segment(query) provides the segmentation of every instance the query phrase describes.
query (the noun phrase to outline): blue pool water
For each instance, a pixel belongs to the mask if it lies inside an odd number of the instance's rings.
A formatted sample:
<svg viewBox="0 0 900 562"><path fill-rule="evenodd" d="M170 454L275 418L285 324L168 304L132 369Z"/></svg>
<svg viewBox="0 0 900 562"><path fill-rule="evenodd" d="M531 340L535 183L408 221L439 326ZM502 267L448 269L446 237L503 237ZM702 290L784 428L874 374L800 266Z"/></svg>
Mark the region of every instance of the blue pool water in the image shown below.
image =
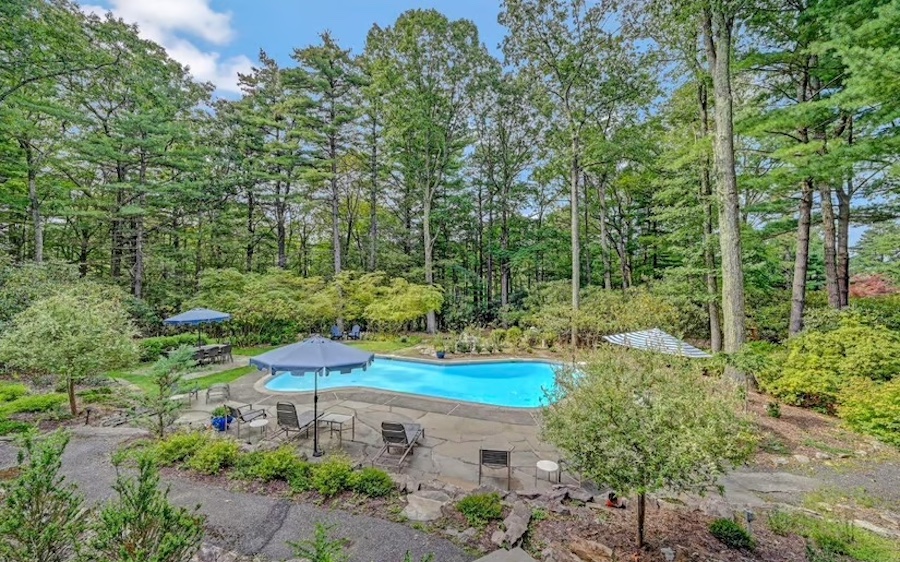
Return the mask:
<svg viewBox="0 0 900 562"><path fill-rule="evenodd" d="M555 377L554 365L542 362L497 362L470 364L435 364L380 358L376 358L367 371L356 370L348 374L333 373L325 377L319 377L318 386L320 390L353 387L362 387L498 406L524 408L534 408L546 403L544 389L550 389L554 385ZM305 392L313 390L313 375L294 376L290 373L281 373L270 380L264 387L272 391Z"/></svg>

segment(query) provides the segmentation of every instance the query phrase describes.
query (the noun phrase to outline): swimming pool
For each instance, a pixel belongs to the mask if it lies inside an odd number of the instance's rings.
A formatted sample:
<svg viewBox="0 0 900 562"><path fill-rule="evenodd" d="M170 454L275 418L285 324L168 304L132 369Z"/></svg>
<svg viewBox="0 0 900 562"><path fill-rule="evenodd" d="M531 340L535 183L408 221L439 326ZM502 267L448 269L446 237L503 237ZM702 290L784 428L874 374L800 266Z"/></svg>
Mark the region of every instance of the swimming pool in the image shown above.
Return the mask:
<svg viewBox="0 0 900 562"><path fill-rule="evenodd" d="M347 374L333 373L326 377L320 377L318 383L319 390L353 387L362 387L445 399L516 408L534 408L546 403L544 389L551 389L555 381L555 365L544 362L494 362L459 364L437 364L382 358L376 358L367 371L357 370ZM265 388L273 391L288 392L304 392L313 390L313 379L311 375L294 376L290 373L281 373L266 383Z"/></svg>

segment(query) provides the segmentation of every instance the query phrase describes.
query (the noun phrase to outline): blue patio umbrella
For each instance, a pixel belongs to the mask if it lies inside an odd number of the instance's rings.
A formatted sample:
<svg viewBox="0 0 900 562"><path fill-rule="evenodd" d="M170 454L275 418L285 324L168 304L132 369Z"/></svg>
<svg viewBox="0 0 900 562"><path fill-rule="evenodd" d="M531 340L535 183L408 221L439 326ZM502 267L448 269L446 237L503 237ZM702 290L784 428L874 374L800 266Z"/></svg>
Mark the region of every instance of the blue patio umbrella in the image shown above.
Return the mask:
<svg viewBox="0 0 900 562"><path fill-rule="evenodd" d="M318 420L318 403L317 381L319 376L326 376L332 372L348 373L357 368L366 369L374 359L374 354L318 336L314 335L306 340L275 349L250 359L250 364L262 368L269 369L273 375L279 372L288 372L298 377L310 372L314 377L314 419ZM314 425L314 457L323 455L318 446L318 421Z"/></svg>
<svg viewBox="0 0 900 562"><path fill-rule="evenodd" d="M210 323L217 323L226 321L232 318L230 314L204 308L196 308L162 320L167 325L179 325L198 326L198 347L202 344L199 325Z"/></svg>

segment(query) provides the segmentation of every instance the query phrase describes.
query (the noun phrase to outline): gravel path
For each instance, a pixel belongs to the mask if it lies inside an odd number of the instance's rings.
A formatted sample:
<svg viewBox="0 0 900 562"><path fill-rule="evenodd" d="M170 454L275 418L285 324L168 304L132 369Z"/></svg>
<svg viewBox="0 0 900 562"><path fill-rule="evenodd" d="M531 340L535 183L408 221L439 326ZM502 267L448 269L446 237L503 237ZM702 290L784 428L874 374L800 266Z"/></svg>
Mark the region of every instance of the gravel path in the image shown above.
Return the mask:
<svg viewBox="0 0 900 562"><path fill-rule="evenodd" d="M349 539L347 550L353 562L401 562L407 550L418 560L431 552L440 562L466 562L473 558L450 542L393 522L266 496L234 492L170 476L165 483L171 486L170 499L176 504L188 507L200 506L200 511L207 516L208 542L249 555L260 554L269 558L282 559L291 557L292 553L286 543L311 537L317 522L334 526L333 535ZM114 496L111 486L115 478L115 471L108 458L118 444L136 434L134 430L89 428L89 431L76 430L63 458L63 474L76 484L91 504ZM0 469L16 464L16 447L8 441L0 444Z"/></svg>

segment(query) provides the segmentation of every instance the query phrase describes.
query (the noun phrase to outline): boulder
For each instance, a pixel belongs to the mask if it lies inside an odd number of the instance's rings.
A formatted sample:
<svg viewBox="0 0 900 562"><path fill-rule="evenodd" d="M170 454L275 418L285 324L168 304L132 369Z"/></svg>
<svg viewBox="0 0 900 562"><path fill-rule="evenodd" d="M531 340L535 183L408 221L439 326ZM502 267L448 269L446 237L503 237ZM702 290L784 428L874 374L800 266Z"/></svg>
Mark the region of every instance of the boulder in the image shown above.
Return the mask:
<svg viewBox="0 0 900 562"><path fill-rule="evenodd" d="M568 546L569 550L584 562L608 562L614 559L614 551L609 547L601 543L581 538L575 538Z"/></svg>
<svg viewBox="0 0 900 562"><path fill-rule="evenodd" d="M515 546L519 543L526 532L531 519L532 512L530 506L522 502L518 502L513 507L512 511L506 518L503 523L505 530L504 541L511 547Z"/></svg>
<svg viewBox="0 0 900 562"><path fill-rule="evenodd" d="M810 459L808 456L800 454L794 454L793 457L795 461L801 464L808 464L810 463Z"/></svg>
<svg viewBox="0 0 900 562"><path fill-rule="evenodd" d="M402 513L406 518L412 521L424 522L431 521L438 519L443 515L442 510L443 506L450 502L450 497L445 492L432 490L414 492L407 496L407 504Z"/></svg>
<svg viewBox="0 0 900 562"><path fill-rule="evenodd" d="M504 543L505 538L505 534L503 530L494 531L491 537L491 543L498 547L502 547Z"/></svg>
<svg viewBox="0 0 900 562"><path fill-rule="evenodd" d="M666 562L674 562L676 553L672 548L665 547L660 549L661 554L663 555Z"/></svg>
<svg viewBox="0 0 900 562"><path fill-rule="evenodd" d="M470 527L458 534L459 538L466 540L470 540L474 538L478 535L478 530L472 527Z"/></svg>
<svg viewBox="0 0 900 562"><path fill-rule="evenodd" d="M534 489L530 489L528 490L516 491L518 498L529 499L536 499L542 496L542 492L538 490Z"/></svg>
<svg viewBox="0 0 900 562"><path fill-rule="evenodd" d="M398 492L402 494L411 491L416 491L409 489L410 479L405 475L401 474L389 473L390 476Z"/></svg>
<svg viewBox="0 0 900 562"><path fill-rule="evenodd" d="M555 501L563 501L569 497L569 489L566 487L556 487L546 494L546 498L552 502Z"/></svg>
<svg viewBox="0 0 900 562"><path fill-rule="evenodd" d="M568 495L569 499L586 503L593 501L594 495L587 491L581 488L570 487L568 490Z"/></svg>
<svg viewBox="0 0 900 562"><path fill-rule="evenodd" d="M833 458L830 454L819 451L818 450L815 454L815 458L819 460L829 460Z"/></svg>

